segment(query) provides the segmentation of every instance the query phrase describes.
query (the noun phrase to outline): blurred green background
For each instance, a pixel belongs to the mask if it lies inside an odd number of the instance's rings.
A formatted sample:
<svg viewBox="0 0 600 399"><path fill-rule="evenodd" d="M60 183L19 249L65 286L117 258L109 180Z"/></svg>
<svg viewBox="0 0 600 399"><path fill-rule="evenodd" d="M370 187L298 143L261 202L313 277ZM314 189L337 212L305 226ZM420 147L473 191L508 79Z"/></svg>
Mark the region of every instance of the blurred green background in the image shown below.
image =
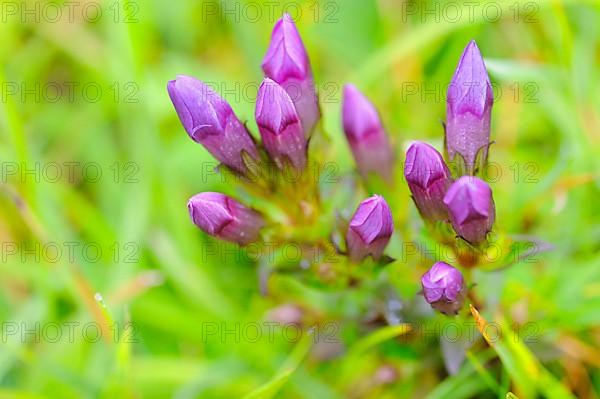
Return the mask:
<svg viewBox="0 0 600 399"><path fill-rule="evenodd" d="M0 383L1 398L223 398L262 397L293 398L434 398L503 397L511 390L526 396L568 397L564 388L579 397L597 398L600 393L600 7L598 1L509 1L460 3L383 0L290 2L111 0L100 2L2 2L0 79L2 83L0 155L2 165L0 295ZM233 245L227 257L205 256L206 242L216 243L191 224L185 203L194 193L211 190L236 194L235 187L206 172L211 156L187 137L167 96L166 82L182 73L213 83L255 134L254 101L262 75L260 66L274 23L286 10L294 17L308 49L320 94L329 158L340 166L340 177L352 173L353 163L340 126L341 85L352 81L374 101L395 144L400 161L409 140L426 140L442 148L445 90L465 44L475 38L484 56L497 95L493 111L491 160L502 173L492 181L499 225L507 233L533 236L555 247L535 257L536 263L521 262L502 272L474 274L477 282L490 297L483 317L506 324L535 322L535 345L519 339L491 349L484 344L470 351L461 370L451 377L445 372L436 335L403 341L391 327L365 329L361 323L382 297L375 284L350 293L338 293L310 285L292 275L274 275L265 282L259 266L240 255ZM384 272L392 296L418 302L419 277L432 262L402 256L401 237L396 236L392 251L397 260ZM240 330L249 324L298 317L297 313L324 327L319 338L288 339L281 329L254 342ZM395 215L408 226L420 225L403 180L388 190L396 199ZM431 315L432 323L445 321L441 316ZM323 342L331 331L334 343ZM344 204L352 211L357 202Z"/></svg>

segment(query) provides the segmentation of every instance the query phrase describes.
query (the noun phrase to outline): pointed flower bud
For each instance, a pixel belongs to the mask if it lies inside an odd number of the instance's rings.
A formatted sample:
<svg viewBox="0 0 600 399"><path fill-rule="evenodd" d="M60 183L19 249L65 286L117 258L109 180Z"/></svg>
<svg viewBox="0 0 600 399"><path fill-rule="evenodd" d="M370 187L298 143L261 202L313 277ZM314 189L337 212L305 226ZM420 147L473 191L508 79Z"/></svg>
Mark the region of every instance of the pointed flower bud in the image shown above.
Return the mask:
<svg viewBox="0 0 600 399"><path fill-rule="evenodd" d="M427 302L435 309L445 314L457 314L462 305L466 291L464 280L460 271L445 262L437 262L422 276L421 281L423 294Z"/></svg>
<svg viewBox="0 0 600 399"><path fill-rule="evenodd" d="M475 41L471 41L464 50L449 87L447 97L446 148L450 161L461 167L461 173L474 174L478 167L482 168L487 160L490 132L491 113L493 102L493 93L490 81L483 59ZM462 167L463 161L466 172Z"/></svg>
<svg viewBox="0 0 600 399"><path fill-rule="evenodd" d="M443 201L444 196L448 188L452 182L450 172L441 155L435 148L426 143L416 141L408 149L405 162L404 173L406 180L412 194L413 199L420 213L425 220L430 222L441 221L446 221L448 218L446 207Z"/></svg>
<svg viewBox="0 0 600 399"><path fill-rule="evenodd" d="M196 225L206 233L224 240L237 243L241 245L246 245L256 241L260 238L259 234L260 230L264 225L264 221L261 215L254 210L247 207L235 200L223 194L214 192L204 192L196 195L191 198L188 203L188 209L193 222Z"/></svg>
<svg viewBox="0 0 600 399"><path fill-rule="evenodd" d="M388 182L392 181L393 165L393 153L385 130L382 125L378 112L370 101L353 85L348 84L344 87L342 111L342 122L347 139L359 170L365 179L371 173L379 174Z"/></svg>
<svg viewBox="0 0 600 399"><path fill-rule="evenodd" d="M376 261L380 258L392 235L393 231L393 221L390 209L384 198L378 195L375 195L366 199L359 205L350 222L346 238L346 243L349 256L353 262L358 262L371 254Z"/></svg>
<svg viewBox="0 0 600 399"><path fill-rule="evenodd" d="M309 58L298 31L292 19L289 14L285 14L274 26L269 47L262 63L262 68L266 76L281 85L287 92L293 101L301 119L306 138L309 137L320 116L318 98L315 89Z"/></svg>
<svg viewBox="0 0 600 399"><path fill-rule="evenodd" d="M180 75L177 79L169 82L167 87L169 95L181 122L190 137L195 141L201 144L218 160L227 166L241 173L247 173L247 167L243 157L243 153L258 161L259 156L255 145L245 126L239 120L228 103L204 83L192 77Z"/></svg>
<svg viewBox="0 0 600 399"><path fill-rule="evenodd" d="M264 146L271 157L281 169L289 162L296 168L302 170L306 166L307 148L307 141L303 133L301 121L290 97L281 86L269 78L265 78L258 91L255 114L256 120Z"/></svg>
<svg viewBox="0 0 600 399"><path fill-rule="evenodd" d="M492 191L488 184L479 178L470 176L463 176L450 186L443 200L447 207L450 220L455 231L458 235L471 244L476 245L484 242L493 225L495 217L495 208L492 196Z"/></svg>

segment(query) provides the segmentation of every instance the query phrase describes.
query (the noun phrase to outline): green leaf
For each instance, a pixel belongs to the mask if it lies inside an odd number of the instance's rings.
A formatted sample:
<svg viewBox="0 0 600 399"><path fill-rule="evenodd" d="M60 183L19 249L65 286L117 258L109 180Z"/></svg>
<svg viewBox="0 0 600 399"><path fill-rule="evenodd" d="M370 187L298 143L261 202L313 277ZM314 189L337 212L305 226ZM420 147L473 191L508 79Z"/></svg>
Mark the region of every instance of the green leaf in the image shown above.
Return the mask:
<svg viewBox="0 0 600 399"><path fill-rule="evenodd" d="M350 350L347 357L359 356L381 343L388 340L405 334L411 331L411 326L407 324L397 324L399 325L387 326L379 329L373 333L357 342Z"/></svg>
<svg viewBox="0 0 600 399"><path fill-rule="evenodd" d="M521 340L514 340L507 338L508 334L498 334L497 340L489 335L490 330L487 322L471 304L471 312L476 320L477 326L488 344L495 350L507 371L513 380L520 394L525 397L536 397L538 393L542 393L546 397L552 399L558 399L575 398L549 371L544 368L524 344ZM508 331L506 324L502 319L500 322L496 322L494 329L497 327L502 331Z"/></svg>
<svg viewBox="0 0 600 399"><path fill-rule="evenodd" d="M307 333L296 345L291 353L284 362L280 370L267 382L245 396L244 399L268 399L273 397L284 385L306 356L312 346L313 336L311 333Z"/></svg>

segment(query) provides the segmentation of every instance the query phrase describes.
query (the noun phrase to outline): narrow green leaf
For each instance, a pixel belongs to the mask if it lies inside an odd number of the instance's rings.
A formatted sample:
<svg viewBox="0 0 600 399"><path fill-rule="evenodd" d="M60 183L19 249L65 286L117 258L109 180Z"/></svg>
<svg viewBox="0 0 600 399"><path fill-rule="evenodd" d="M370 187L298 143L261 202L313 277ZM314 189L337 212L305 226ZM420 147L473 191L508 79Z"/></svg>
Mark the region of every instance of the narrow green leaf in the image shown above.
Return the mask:
<svg viewBox="0 0 600 399"><path fill-rule="evenodd" d="M307 333L296 345L288 357L284 362L280 370L267 382L245 396L244 399L268 399L273 397L284 385L306 356L312 346L313 338L313 334Z"/></svg>

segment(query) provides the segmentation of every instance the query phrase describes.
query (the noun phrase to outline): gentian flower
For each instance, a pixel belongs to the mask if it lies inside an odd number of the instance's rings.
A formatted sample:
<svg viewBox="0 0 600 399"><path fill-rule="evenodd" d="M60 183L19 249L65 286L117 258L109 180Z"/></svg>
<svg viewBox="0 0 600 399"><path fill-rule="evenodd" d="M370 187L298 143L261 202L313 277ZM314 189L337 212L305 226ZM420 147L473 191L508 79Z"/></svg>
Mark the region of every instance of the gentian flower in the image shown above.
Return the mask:
<svg viewBox="0 0 600 399"><path fill-rule="evenodd" d="M169 82L167 87L169 95L181 122L190 137L195 141L201 144L218 160L230 168L243 174L248 174L247 161L252 160L256 161L260 158L255 144L245 126L240 122L227 102L204 83L192 77L180 75L177 79Z"/></svg>
<svg viewBox="0 0 600 399"><path fill-rule="evenodd" d="M345 133L359 171L365 179L371 172L380 175L389 183L392 179L394 158L386 132L382 125L378 112L370 101L353 85L348 84L344 87L342 111L342 120Z"/></svg>
<svg viewBox="0 0 600 399"><path fill-rule="evenodd" d="M447 207L450 220L455 231L458 235L471 244L476 245L484 242L493 225L495 217L495 208L492 196L492 191L488 184L479 178L471 176L463 176L449 187L443 200L444 203Z"/></svg>
<svg viewBox="0 0 600 399"><path fill-rule="evenodd" d="M493 93L489 77L483 59L475 41L471 41L464 50L449 87L447 97L447 116L445 137L446 149L450 162L456 164L461 167L461 172L465 172L462 168L463 161L467 174L474 174L478 168L483 167L487 161L490 132L491 113L493 102Z"/></svg>
<svg viewBox="0 0 600 399"><path fill-rule="evenodd" d="M290 15L286 13L276 24L273 30L269 47L262 63L262 68L266 76L281 85L287 92L294 103L301 120L306 139L310 136L320 117L319 105L311 68L309 58L298 31Z"/></svg>
<svg viewBox="0 0 600 399"><path fill-rule="evenodd" d="M304 135L300 118L289 95L281 86L269 78L265 78L258 91L255 114L256 120L262 139L263 145L271 157L282 170L288 162L297 169L302 170L306 166L307 148L307 141Z"/></svg>
<svg viewBox="0 0 600 399"><path fill-rule="evenodd" d="M260 237L259 233L265 223L261 215L256 211L223 194L214 192L204 192L196 195L191 198L188 203L188 209L193 223L209 235L217 237L227 241L233 242L244 245L257 241Z"/></svg>
<svg viewBox="0 0 600 399"><path fill-rule="evenodd" d="M384 198L378 195L374 195L364 201L359 205L350 222L346 237L346 243L350 259L355 262L359 262L370 254L376 261L380 258L392 235L393 231L393 221L390 209Z"/></svg>
<svg viewBox="0 0 600 399"><path fill-rule="evenodd" d="M446 191L452 182L450 172L439 152L429 144L422 142L414 142L408 149L405 162L404 173L406 180L412 194L413 199L420 213L425 220L431 222L440 221L444 221L448 219L447 211L443 199Z"/></svg>
<svg viewBox="0 0 600 399"><path fill-rule="evenodd" d="M421 281L423 295L431 307L445 314L456 314L462 306L465 293L465 285L463 277L460 271L445 262L437 262L422 276Z"/></svg>

